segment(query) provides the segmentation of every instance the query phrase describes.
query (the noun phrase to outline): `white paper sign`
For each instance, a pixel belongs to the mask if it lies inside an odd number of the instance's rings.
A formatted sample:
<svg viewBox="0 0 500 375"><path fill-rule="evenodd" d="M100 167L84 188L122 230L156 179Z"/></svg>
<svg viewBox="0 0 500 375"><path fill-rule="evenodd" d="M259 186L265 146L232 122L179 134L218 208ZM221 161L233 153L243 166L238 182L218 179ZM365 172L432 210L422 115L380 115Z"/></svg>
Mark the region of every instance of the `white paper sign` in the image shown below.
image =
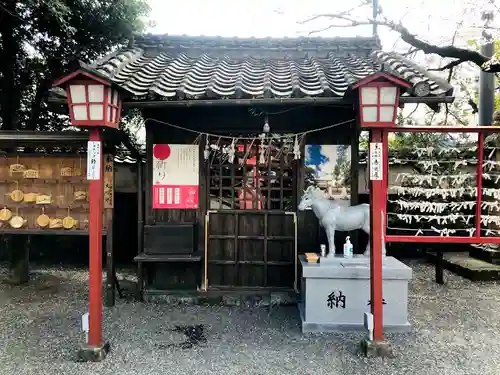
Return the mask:
<svg viewBox="0 0 500 375"><path fill-rule="evenodd" d="M81 318L81 323L83 333L84 332L89 332L89 314L88 312L84 314L83 314Z"/></svg>
<svg viewBox="0 0 500 375"><path fill-rule="evenodd" d="M101 141L88 141L87 162L87 180L99 180L101 176Z"/></svg>
<svg viewBox="0 0 500 375"><path fill-rule="evenodd" d="M372 142L369 146L369 165L370 181L379 181L383 180L383 150L382 143L378 142Z"/></svg>
<svg viewBox="0 0 500 375"><path fill-rule="evenodd" d="M85 336L85 342L88 342L89 324L89 314L88 312L84 314L83 314L81 318L81 323L82 331L84 332Z"/></svg>
<svg viewBox="0 0 500 375"><path fill-rule="evenodd" d="M199 145L174 144L153 144L153 209L194 209L198 208L199 198Z"/></svg>
<svg viewBox="0 0 500 375"><path fill-rule="evenodd" d="M166 145L158 144L153 144L153 150L157 147L168 147L170 150L168 157L162 160L157 158L153 151L153 185L160 186L182 186L186 185L191 186L199 186L199 148L197 145L185 144L170 144Z"/></svg>

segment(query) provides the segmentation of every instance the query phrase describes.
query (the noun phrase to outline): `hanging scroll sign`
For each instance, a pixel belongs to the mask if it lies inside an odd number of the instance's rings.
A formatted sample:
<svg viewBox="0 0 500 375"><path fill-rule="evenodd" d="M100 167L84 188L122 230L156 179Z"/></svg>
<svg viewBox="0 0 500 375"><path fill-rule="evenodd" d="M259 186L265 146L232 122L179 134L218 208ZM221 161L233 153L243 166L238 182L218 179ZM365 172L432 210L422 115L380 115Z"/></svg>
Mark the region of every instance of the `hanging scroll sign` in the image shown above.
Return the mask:
<svg viewBox="0 0 500 375"><path fill-rule="evenodd" d="M383 151L382 143L378 142L371 142L369 146L369 165L370 181L379 181L383 180Z"/></svg>

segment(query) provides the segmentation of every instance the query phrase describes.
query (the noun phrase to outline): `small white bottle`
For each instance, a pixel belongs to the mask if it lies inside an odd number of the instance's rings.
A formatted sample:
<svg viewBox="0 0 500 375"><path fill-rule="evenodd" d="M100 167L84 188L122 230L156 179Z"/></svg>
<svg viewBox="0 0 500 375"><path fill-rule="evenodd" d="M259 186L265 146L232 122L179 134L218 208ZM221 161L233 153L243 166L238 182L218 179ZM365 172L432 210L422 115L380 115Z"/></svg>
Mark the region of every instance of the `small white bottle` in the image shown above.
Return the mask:
<svg viewBox="0 0 500 375"><path fill-rule="evenodd" d="M346 241L343 248L343 252L344 258L352 258L353 256L353 246L351 242L350 241L350 236L346 236Z"/></svg>

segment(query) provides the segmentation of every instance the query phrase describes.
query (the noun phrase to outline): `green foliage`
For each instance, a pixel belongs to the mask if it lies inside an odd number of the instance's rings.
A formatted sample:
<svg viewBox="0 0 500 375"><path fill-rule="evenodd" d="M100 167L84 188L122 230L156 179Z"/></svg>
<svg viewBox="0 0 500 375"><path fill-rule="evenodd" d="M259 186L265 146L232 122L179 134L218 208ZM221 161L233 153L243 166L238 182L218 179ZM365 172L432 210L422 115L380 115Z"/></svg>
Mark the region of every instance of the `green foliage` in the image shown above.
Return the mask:
<svg viewBox="0 0 500 375"><path fill-rule="evenodd" d="M388 141L389 143L389 151L390 155L395 155L399 154L405 150L414 150L417 148L424 148L431 145L434 147L442 147L451 143L466 141L462 137L454 138L450 137L450 134L446 133L415 133L403 132L395 133L390 133ZM361 133L360 140L360 150L366 152L368 148L368 132L365 131ZM398 115L398 119L397 123L403 126L412 125L400 112ZM425 125L430 126L433 124L428 120Z"/></svg>
<svg viewBox="0 0 500 375"><path fill-rule="evenodd" d="M47 95L53 81L70 70L78 60L89 63L125 43L136 32L141 32L144 28L143 18L150 12L146 0L24 0L0 2L0 100L0 122L3 129L52 129L60 127L64 123L65 119L50 112L45 102Z"/></svg>
<svg viewBox="0 0 500 375"><path fill-rule="evenodd" d="M480 45L479 41L475 40L468 40L467 43L469 47L477 51L478 50L480 49ZM495 55L493 55L500 59L500 40L496 40L494 43L494 47Z"/></svg>

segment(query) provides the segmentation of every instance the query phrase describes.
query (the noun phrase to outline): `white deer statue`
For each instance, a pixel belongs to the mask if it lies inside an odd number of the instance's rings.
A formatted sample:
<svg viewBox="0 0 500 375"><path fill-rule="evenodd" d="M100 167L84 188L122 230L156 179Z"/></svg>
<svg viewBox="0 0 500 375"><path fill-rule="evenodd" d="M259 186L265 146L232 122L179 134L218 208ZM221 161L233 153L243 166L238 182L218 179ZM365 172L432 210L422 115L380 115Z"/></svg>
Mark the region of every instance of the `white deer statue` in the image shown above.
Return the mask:
<svg viewBox="0 0 500 375"><path fill-rule="evenodd" d="M320 224L326 231L329 252L327 258L335 257L335 246L334 241L335 231L350 231L358 229L362 229L370 238L370 208L369 204L362 204L354 206L341 206L334 200L328 199L324 193L318 188L311 186L304 192L298 208L300 212L311 207ZM364 253L365 257L370 255L370 239ZM382 255L385 255L385 249L384 242L382 239Z"/></svg>

